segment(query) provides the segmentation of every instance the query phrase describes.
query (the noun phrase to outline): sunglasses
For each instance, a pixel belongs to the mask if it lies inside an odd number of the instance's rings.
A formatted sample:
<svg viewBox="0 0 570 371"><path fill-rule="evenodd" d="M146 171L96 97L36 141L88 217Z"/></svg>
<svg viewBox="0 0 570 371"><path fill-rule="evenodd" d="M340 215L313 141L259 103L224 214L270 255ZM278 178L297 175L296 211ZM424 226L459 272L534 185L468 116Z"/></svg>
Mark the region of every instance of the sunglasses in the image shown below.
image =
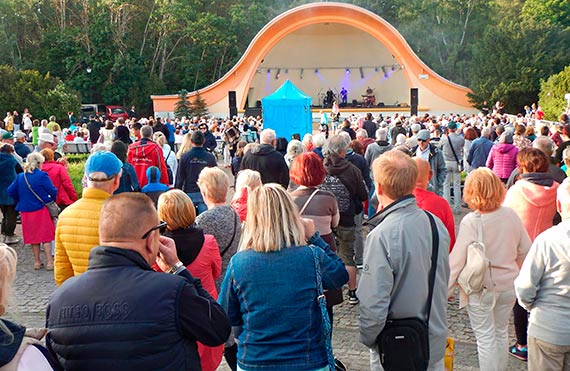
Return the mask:
<svg viewBox="0 0 570 371"><path fill-rule="evenodd" d="M143 236L140 238L144 240L145 239L149 236L151 232L158 229L162 235L166 231L167 223L168 222L161 221L160 223L150 229L145 233L144 232Z"/></svg>

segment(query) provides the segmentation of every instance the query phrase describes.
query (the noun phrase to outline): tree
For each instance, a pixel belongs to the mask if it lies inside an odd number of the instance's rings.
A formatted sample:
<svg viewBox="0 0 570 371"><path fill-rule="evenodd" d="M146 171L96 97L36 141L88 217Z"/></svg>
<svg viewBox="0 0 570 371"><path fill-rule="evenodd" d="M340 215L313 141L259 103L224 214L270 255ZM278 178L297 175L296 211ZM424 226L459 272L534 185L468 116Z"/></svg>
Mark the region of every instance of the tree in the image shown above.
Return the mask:
<svg viewBox="0 0 570 371"><path fill-rule="evenodd" d="M58 117L66 117L67 112L72 111L77 112L80 106L79 95L77 92L65 85L62 81L57 78L52 77L49 73L44 75L37 71L33 70L18 70L11 66L0 66L0 84L4 87L0 92L0 109L4 112L28 108L35 117L42 118L46 118L51 115Z"/></svg>
<svg viewBox="0 0 570 371"><path fill-rule="evenodd" d="M199 90L195 97L194 101L192 105L193 109L193 115L198 116L208 116L209 112L205 101L200 94Z"/></svg>
<svg viewBox="0 0 570 371"><path fill-rule="evenodd" d="M191 104L188 98L188 90L183 89L178 92L179 101L176 104L174 113L175 117L180 118L187 117L187 118L191 117L193 113Z"/></svg>
<svg viewBox="0 0 570 371"><path fill-rule="evenodd" d="M559 73L551 76L546 80L541 82L541 88L539 96L539 102L545 114L545 119L555 121L559 119L560 114L566 110L567 106L567 102L565 99L565 95L570 93L570 65L565 67L565 69Z"/></svg>

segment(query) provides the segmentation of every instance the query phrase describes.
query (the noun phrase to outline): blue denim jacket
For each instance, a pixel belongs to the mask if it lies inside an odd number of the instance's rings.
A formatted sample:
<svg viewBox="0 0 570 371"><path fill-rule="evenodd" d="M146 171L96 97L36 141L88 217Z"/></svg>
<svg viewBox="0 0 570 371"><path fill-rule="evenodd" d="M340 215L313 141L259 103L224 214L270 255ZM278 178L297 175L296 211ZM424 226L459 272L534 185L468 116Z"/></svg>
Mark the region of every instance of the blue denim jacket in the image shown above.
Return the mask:
<svg viewBox="0 0 570 371"><path fill-rule="evenodd" d="M233 256L227 270L220 294L219 301L229 315L232 326L242 326L242 331L238 338L238 365L245 370L316 370L327 366L327 355L322 330L322 318L317 300L316 277L312 251L306 246L284 248L277 252L263 253L250 250L242 251ZM338 289L348 281L348 275L342 262L317 233L309 240L309 244L315 245L321 268L323 287L327 289Z"/></svg>

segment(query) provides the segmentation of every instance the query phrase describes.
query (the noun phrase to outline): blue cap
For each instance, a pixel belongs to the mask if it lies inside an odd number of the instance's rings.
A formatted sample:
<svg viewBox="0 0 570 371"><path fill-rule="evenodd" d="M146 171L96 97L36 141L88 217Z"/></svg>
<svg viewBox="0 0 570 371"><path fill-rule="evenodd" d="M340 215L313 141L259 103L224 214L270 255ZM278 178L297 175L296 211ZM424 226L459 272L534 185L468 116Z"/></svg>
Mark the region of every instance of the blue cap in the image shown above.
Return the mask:
<svg viewBox="0 0 570 371"><path fill-rule="evenodd" d="M85 173L90 181L102 181L109 180L120 173L123 165L116 155L111 152L107 151L101 151L90 155L85 164ZM96 172L101 172L106 174L107 179L92 179L89 175Z"/></svg>

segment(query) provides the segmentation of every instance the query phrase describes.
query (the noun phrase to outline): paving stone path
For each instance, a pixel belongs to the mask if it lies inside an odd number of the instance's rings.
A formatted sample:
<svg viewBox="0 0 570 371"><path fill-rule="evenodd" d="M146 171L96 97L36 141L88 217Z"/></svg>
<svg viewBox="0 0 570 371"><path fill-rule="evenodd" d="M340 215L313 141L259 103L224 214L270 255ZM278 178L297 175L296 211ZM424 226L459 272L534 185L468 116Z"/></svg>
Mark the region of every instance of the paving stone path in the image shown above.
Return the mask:
<svg viewBox="0 0 570 371"><path fill-rule="evenodd" d="M53 277L53 273L44 270L34 271L31 249L20 244L14 245L18 253L18 273L14 288L14 305L9 316L28 327L40 327L45 325L45 310L50 296L56 287ZM368 349L358 341L358 306L352 306L346 301L335 307L333 342L336 357L343 361L351 371L363 371L368 370ZM454 370L467 371L479 370L475 338L471 330L466 310L458 310L458 302L448 304L449 335L456 340ZM527 370L526 363L509 357L508 371ZM456 222L457 228L461 219L469 210L463 208L461 215L456 216ZM218 369L225 371L230 369L223 363ZM510 332L512 341L514 332L511 324ZM17 234L21 235L20 225L18 225Z"/></svg>

